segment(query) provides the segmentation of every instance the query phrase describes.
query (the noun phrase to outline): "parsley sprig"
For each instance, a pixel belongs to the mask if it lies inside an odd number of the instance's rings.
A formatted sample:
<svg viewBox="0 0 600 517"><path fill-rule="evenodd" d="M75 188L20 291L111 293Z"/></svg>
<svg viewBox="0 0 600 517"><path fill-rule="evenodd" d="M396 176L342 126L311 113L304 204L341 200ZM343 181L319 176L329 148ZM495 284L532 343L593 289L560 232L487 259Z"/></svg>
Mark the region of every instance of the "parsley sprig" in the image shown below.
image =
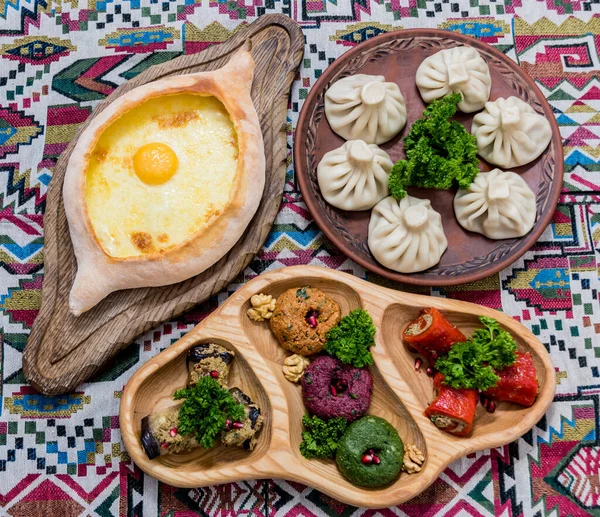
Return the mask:
<svg viewBox="0 0 600 517"><path fill-rule="evenodd" d="M517 358L516 353L516 342L510 333L501 328L496 320L490 317L480 316L480 320L484 327L476 330L467 341L453 345L448 354L437 360L436 365L437 370L444 375L444 383L454 388L472 388L484 391L495 386L498 382L499 378L496 372L515 363Z"/></svg>
<svg viewBox="0 0 600 517"><path fill-rule="evenodd" d="M423 116L414 123L404 141L406 159L398 161L393 167L389 176L389 190L397 200L407 196L406 188L411 185L425 188L448 189L456 182L461 188L467 189L479 171L478 164L476 138L468 132L458 121L449 119L456 113L457 105L461 100L461 94L455 93L441 99L435 100L425 109Z"/></svg>
<svg viewBox="0 0 600 517"><path fill-rule="evenodd" d="M243 405L237 402L230 393L219 384L216 379L207 376L200 378L195 385L177 390L174 394L174 400L185 399L179 411L178 433L182 435L194 434L200 446L206 449L213 447L216 437L225 428L226 420L239 421L245 418L245 411Z"/></svg>
<svg viewBox="0 0 600 517"><path fill-rule="evenodd" d="M375 345L373 337L376 330L371 317L367 311L360 309L355 309L346 316L342 318L339 324L327 332L326 337L325 349L328 354L337 358L344 363L360 368L373 364L373 357L369 349Z"/></svg>
<svg viewBox="0 0 600 517"><path fill-rule="evenodd" d="M329 419L327 421L315 416L304 415L302 421L307 430L302 433L302 441L300 445L300 451L303 456L308 459L315 458L334 458L339 441L343 435L348 425L347 419L341 417Z"/></svg>

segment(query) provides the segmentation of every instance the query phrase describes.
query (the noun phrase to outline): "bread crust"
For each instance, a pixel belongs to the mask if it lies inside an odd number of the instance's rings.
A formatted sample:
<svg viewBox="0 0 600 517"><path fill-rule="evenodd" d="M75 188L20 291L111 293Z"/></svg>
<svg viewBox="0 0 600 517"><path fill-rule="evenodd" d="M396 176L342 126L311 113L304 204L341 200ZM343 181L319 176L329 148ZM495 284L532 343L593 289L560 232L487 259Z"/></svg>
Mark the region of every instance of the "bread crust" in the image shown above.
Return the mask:
<svg viewBox="0 0 600 517"><path fill-rule="evenodd" d="M235 54L223 68L213 71L165 78L136 88L115 100L95 118L80 136L68 162L63 188L64 205L78 268L69 299L69 309L76 316L90 309L110 293L121 289L167 285L185 280L206 270L226 254L240 238L259 206L265 184L265 159L263 139L258 117L250 94L255 64L249 51L243 48ZM181 93L204 93L215 97L222 102L230 115L237 135L239 153L237 167L227 203L219 215L212 218L206 225L182 242L163 251L139 256L118 258L107 255L97 238L88 213L85 198L86 172L92 152L102 132L125 112L154 97Z"/></svg>

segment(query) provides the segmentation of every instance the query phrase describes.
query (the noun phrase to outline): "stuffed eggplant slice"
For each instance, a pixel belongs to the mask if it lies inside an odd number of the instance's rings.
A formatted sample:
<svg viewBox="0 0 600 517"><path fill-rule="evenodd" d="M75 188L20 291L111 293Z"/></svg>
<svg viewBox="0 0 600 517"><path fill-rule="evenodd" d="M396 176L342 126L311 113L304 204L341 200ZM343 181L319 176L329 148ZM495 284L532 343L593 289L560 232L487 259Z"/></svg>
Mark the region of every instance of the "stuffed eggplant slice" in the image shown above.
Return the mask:
<svg viewBox="0 0 600 517"><path fill-rule="evenodd" d="M140 441L149 459L153 459L162 455L187 451L200 447L210 448L219 442L228 447L235 446L251 451L255 447L257 440L256 436L262 427L264 419L257 404L238 387L228 388L228 377L231 364L235 356L234 352L214 343L204 343L195 346L188 351L186 359L188 374L188 386L177 390L173 394L174 399L184 401L152 413L143 418Z"/></svg>
<svg viewBox="0 0 600 517"><path fill-rule="evenodd" d="M243 405L246 417L241 421L235 422L227 422L227 427L223 432L221 438L222 443L228 447L233 446L242 447L249 451L253 450L256 444L257 440L256 436L262 427L264 418L261 414L260 408L251 399L237 387L232 387L229 391L235 400Z"/></svg>
<svg viewBox="0 0 600 517"><path fill-rule="evenodd" d="M228 377L230 367L236 353L214 343L204 343L193 347L188 351L187 358L187 366L189 374L189 385L193 385L197 383L199 378L205 376L210 376L216 379L223 388L228 388Z"/></svg>
<svg viewBox="0 0 600 517"><path fill-rule="evenodd" d="M152 413L142 419L141 444L150 460L163 455L191 450L195 448L199 445L193 435L182 436L178 433L179 415L179 411L182 404L180 403Z"/></svg>

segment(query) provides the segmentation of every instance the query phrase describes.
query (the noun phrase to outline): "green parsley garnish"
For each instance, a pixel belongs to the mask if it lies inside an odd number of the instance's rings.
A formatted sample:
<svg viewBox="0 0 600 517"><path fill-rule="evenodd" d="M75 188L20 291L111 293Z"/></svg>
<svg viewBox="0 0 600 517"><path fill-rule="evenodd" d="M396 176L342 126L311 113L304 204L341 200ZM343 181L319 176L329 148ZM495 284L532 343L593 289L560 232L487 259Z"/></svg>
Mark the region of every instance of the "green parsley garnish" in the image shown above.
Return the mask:
<svg viewBox="0 0 600 517"><path fill-rule="evenodd" d="M356 309L341 319L338 325L327 332L326 336L325 349L328 354L337 358L344 363L349 364L358 368L373 364L373 358L369 348L375 345L373 338L376 330L371 317L367 311L360 309Z"/></svg>
<svg viewBox="0 0 600 517"><path fill-rule="evenodd" d="M185 399L179 411L178 433L182 435L194 434L200 446L206 449L213 447L215 439L225 427L227 419L235 422L245 419L245 411L243 405L237 402L229 392L225 389L212 377L206 376L200 378L195 385L177 390L172 397L176 400Z"/></svg>
<svg viewBox="0 0 600 517"><path fill-rule="evenodd" d="M448 354L437 360L436 365L437 370L444 375L444 383L454 388L472 388L484 391L497 385L499 378L495 372L515 363L517 358L516 353L517 347L514 339L509 332L503 330L495 319L482 316L479 318L485 328L476 330L467 341L453 345Z"/></svg>
<svg viewBox="0 0 600 517"><path fill-rule="evenodd" d="M308 459L315 458L333 458L338 447L338 443L345 431L348 425L347 420L341 417L330 419L326 421L318 417L314 416L304 415L302 421L307 430L301 433L303 441L300 444L300 451L303 456Z"/></svg>
<svg viewBox="0 0 600 517"><path fill-rule="evenodd" d="M411 185L425 188L450 189L456 181L460 188L467 189L479 172L476 139L459 122L449 119L456 113L457 105L461 100L461 94L455 93L441 99L435 100L425 109L423 116L414 123L404 141L406 159L398 161L393 167L389 176L389 190L397 200L407 196L406 188Z"/></svg>

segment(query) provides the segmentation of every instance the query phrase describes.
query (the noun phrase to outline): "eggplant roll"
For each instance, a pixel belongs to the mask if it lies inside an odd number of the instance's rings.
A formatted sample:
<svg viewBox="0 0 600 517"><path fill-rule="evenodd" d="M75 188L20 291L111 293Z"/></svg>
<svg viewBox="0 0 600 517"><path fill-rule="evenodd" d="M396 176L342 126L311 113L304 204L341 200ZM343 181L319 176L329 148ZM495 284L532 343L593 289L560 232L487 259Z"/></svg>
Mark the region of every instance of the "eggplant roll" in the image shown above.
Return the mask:
<svg viewBox="0 0 600 517"><path fill-rule="evenodd" d="M261 414L260 408L244 393L238 387L234 387L229 390L235 400L244 406L246 416L242 422L228 422L227 429L223 431L221 438L222 443L226 446L238 446L250 451L254 449L257 441L256 435L262 427L264 418Z"/></svg>
<svg viewBox="0 0 600 517"><path fill-rule="evenodd" d="M149 459L153 459L159 456L193 449L199 446L194 436L192 435L183 436L178 433L179 412L182 402L159 411L155 411L142 419L141 442L143 447Z"/></svg>
<svg viewBox="0 0 600 517"><path fill-rule="evenodd" d="M230 365L234 358L234 352L230 351L219 345L212 343L205 343L193 347L188 351L187 358L187 364L189 375L189 385L193 385L197 383L199 378L209 375L217 380L221 386L227 388Z"/></svg>

